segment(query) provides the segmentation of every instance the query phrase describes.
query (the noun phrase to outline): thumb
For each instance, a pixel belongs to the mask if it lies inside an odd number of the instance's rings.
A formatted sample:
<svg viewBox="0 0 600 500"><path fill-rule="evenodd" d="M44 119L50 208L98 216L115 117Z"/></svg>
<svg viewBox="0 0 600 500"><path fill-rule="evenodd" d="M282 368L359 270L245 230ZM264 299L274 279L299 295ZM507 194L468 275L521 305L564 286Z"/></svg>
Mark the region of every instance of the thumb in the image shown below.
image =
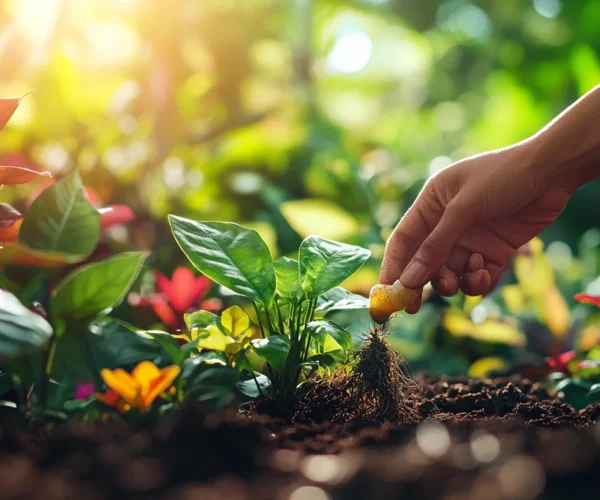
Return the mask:
<svg viewBox="0 0 600 500"><path fill-rule="evenodd" d="M458 238L474 221L472 211L466 206L451 202L445 209L439 222L432 231L424 240L401 275L400 280L403 285L410 289L420 288L427 284L436 273L445 265Z"/></svg>

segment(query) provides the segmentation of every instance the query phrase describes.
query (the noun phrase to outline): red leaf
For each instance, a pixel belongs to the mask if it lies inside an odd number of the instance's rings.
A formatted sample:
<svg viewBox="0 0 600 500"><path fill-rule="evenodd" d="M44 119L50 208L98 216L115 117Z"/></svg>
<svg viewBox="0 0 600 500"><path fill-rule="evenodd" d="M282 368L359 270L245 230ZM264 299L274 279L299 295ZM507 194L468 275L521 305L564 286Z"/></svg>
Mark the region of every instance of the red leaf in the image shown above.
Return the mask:
<svg viewBox="0 0 600 500"><path fill-rule="evenodd" d="M598 306L596 307L600 307L600 296L594 296L584 293L579 293L574 296L574 299L578 302L585 304L592 304Z"/></svg>
<svg viewBox="0 0 600 500"><path fill-rule="evenodd" d="M40 177L51 177L50 172L40 172L26 168L13 166L0 166L0 185L11 185L27 183L32 181Z"/></svg>
<svg viewBox="0 0 600 500"><path fill-rule="evenodd" d="M8 245L13 243L17 241L20 229L21 224L21 220L17 220L11 225L7 227L0 227L0 247Z"/></svg>
<svg viewBox="0 0 600 500"><path fill-rule="evenodd" d="M9 228L13 226L16 221L23 219L23 215L10 205L5 203L0 203L0 228Z"/></svg>
<svg viewBox="0 0 600 500"><path fill-rule="evenodd" d="M0 101L0 130L6 125L18 107L21 99L19 98L2 98Z"/></svg>
<svg viewBox="0 0 600 500"><path fill-rule="evenodd" d="M135 215L130 207L126 205L112 205L98 210L101 215L102 227L103 230L108 228L114 225L129 222L135 219Z"/></svg>

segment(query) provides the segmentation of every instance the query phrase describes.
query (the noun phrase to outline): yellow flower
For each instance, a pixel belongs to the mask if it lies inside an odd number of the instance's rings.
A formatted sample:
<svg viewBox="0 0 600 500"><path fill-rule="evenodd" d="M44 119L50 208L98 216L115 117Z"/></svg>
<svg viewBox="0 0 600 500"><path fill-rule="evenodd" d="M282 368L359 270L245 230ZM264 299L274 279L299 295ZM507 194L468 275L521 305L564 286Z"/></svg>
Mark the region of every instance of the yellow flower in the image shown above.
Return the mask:
<svg viewBox="0 0 600 500"><path fill-rule="evenodd" d="M180 367L173 365L160 369L150 361L141 361L134 369L131 374L122 369L110 370L105 368L101 372L101 376L108 387L117 393L120 397L129 407L134 408L143 413L147 412L155 399L162 394L169 388L180 373ZM128 411L127 406L123 406L123 410Z"/></svg>

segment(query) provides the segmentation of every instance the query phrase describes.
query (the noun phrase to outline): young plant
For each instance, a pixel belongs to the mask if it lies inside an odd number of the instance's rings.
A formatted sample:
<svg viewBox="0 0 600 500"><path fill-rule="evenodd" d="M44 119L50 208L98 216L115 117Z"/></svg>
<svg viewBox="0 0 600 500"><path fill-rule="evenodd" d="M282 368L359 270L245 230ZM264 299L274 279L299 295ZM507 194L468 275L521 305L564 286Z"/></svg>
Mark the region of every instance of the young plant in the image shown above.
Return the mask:
<svg viewBox="0 0 600 500"><path fill-rule="evenodd" d="M259 328L259 338L252 340L246 345L239 343L235 347L235 363L238 368L252 372L256 389L251 395L264 394L264 388L270 387L274 396L281 405L288 406L293 403L298 383L316 369L331 366L346 357L346 353L353 346L349 332L322 318L327 310L365 307L369 304L364 297L355 296L337 286L360 268L370 255L368 250L314 236L307 237L300 246L298 260L282 257L274 262L266 244L256 232L233 223L219 222L198 222L171 215L169 221L176 241L193 265L212 280L251 301ZM252 362L247 357L255 354L266 362L269 384L260 384Z"/></svg>

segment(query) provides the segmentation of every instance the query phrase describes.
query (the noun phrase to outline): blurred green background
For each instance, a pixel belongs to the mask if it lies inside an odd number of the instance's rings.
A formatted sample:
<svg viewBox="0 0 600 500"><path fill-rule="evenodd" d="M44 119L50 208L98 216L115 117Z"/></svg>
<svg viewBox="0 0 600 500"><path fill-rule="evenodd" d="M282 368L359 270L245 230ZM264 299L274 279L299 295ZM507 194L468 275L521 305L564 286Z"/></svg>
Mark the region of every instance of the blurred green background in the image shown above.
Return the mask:
<svg viewBox="0 0 600 500"><path fill-rule="evenodd" d="M111 251L133 248L152 248L152 265L168 274L184 261L165 224L167 212L202 220L233 220L258 230L276 256L294 253L305 235L316 234L369 247L375 258L346 285L365 295L376 281L385 239L420 189L427 176L463 157L525 139L600 81L600 3L595 0L201 0L0 0L0 96L21 95L34 88L0 136L0 162L52 171L57 176L76 165L104 203L126 203L136 212L136 223L110 229L103 244ZM413 368L458 373L525 364L578 345L591 348L600 335L596 314L590 306L574 306L573 292L600 292L599 181L580 189L558 221L542 237L546 244L543 254L524 255L522 276L509 270L496 294L483 300L443 299L431 295L422 313L393 324L391 340L405 353ZM22 208L32 188L25 187L0 193L0 198ZM363 316L337 318L354 327L357 336L367 327ZM540 287L527 286L525 277L536 271Z"/></svg>

